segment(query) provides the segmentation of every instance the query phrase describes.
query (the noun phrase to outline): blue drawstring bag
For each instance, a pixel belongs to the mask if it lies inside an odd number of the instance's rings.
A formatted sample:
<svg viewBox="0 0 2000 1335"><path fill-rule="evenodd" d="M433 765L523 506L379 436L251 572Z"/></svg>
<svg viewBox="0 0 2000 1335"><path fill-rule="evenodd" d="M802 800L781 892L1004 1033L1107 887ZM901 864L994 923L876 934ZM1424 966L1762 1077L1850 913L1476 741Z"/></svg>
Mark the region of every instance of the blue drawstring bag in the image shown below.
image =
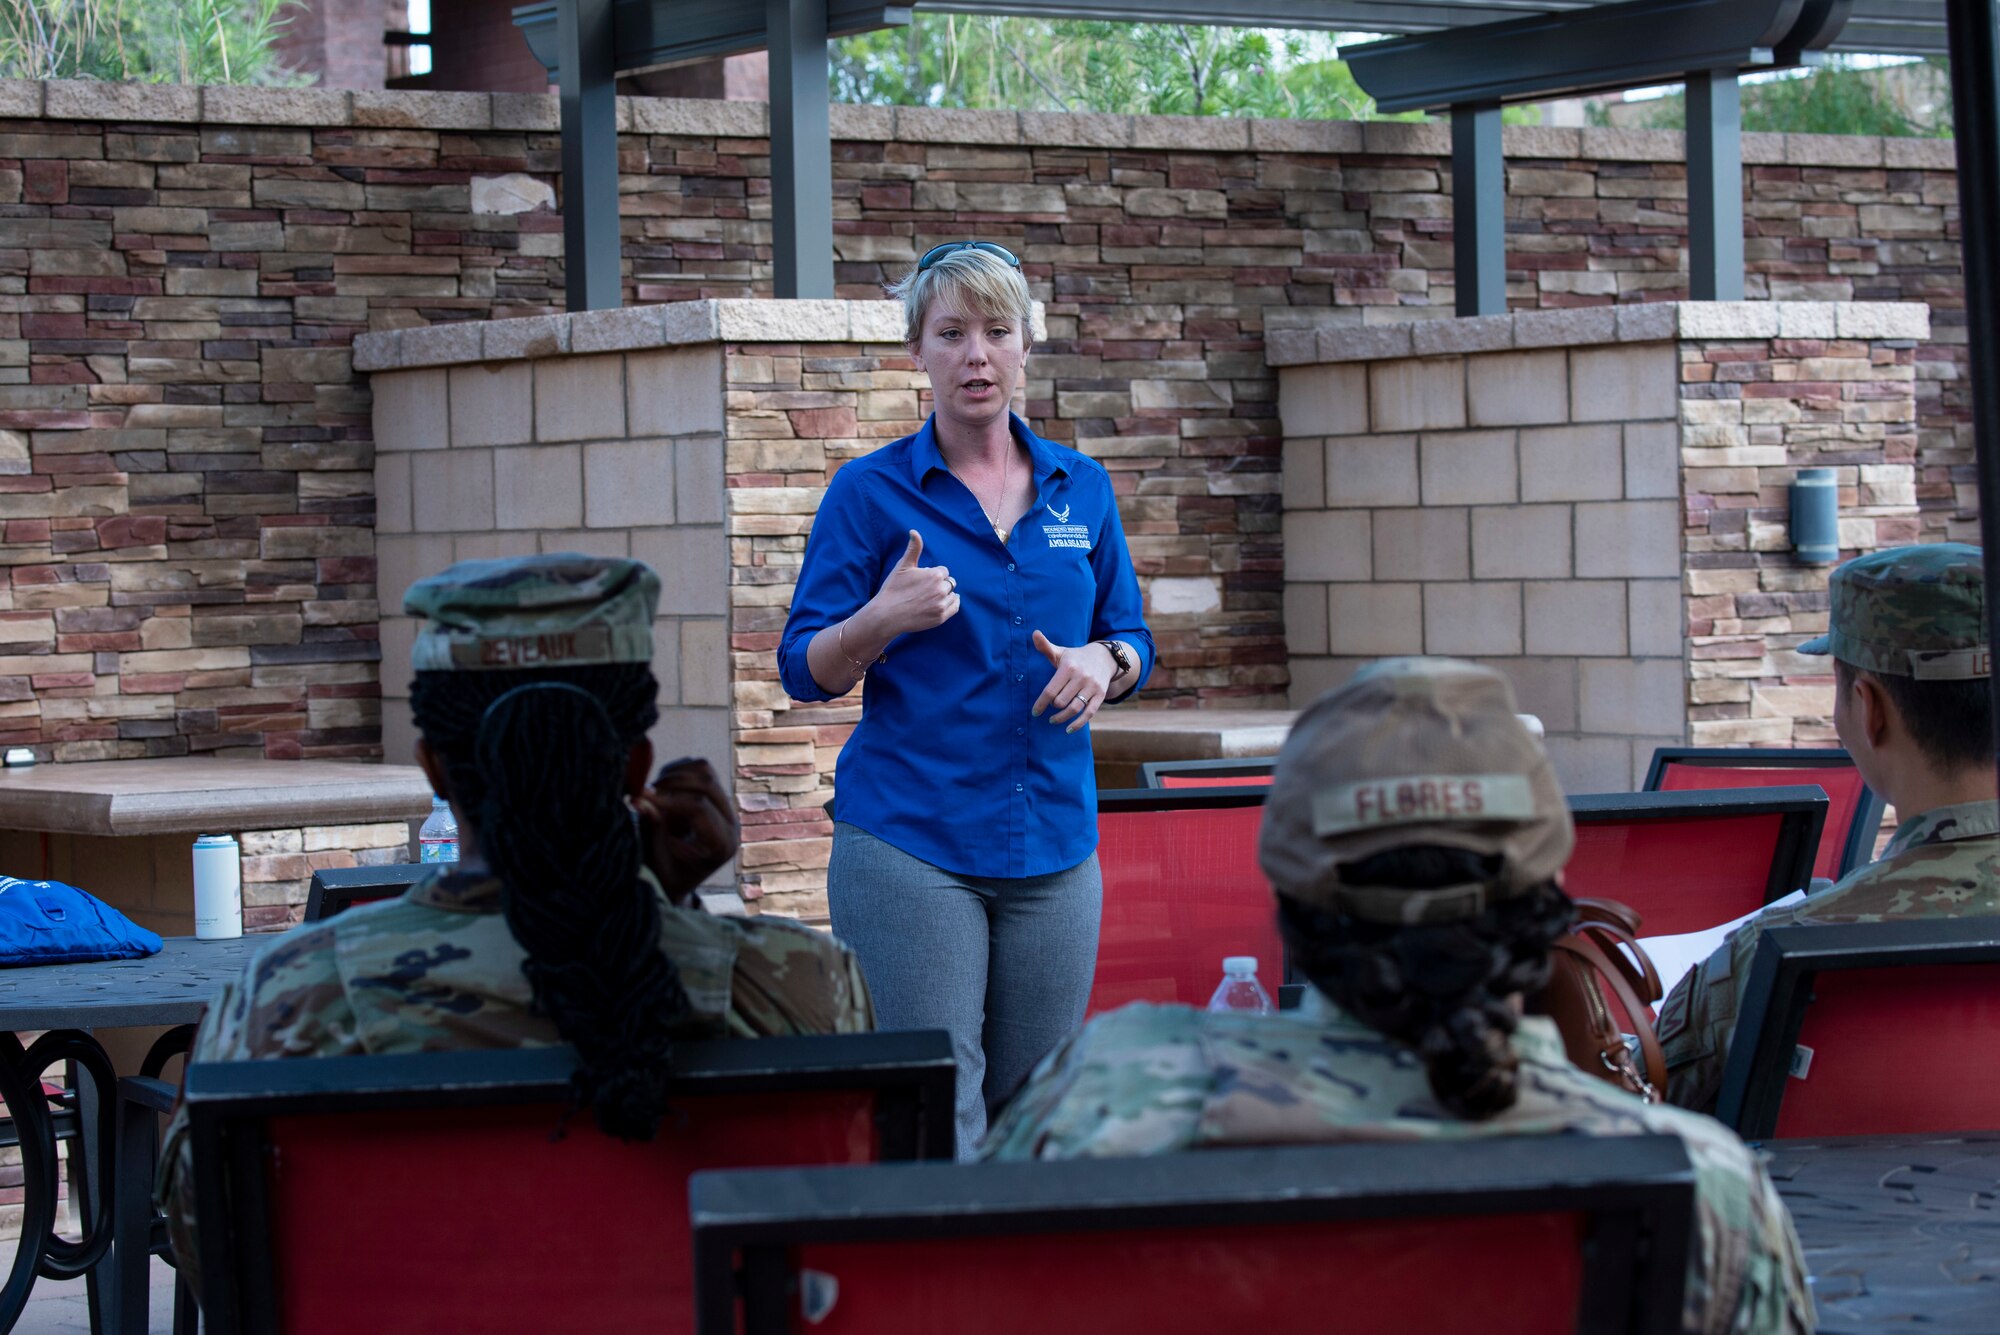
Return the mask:
<svg viewBox="0 0 2000 1335"><path fill-rule="evenodd" d="M162 938L81 889L59 882L0 877L0 967L140 958L159 952Z"/></svg>

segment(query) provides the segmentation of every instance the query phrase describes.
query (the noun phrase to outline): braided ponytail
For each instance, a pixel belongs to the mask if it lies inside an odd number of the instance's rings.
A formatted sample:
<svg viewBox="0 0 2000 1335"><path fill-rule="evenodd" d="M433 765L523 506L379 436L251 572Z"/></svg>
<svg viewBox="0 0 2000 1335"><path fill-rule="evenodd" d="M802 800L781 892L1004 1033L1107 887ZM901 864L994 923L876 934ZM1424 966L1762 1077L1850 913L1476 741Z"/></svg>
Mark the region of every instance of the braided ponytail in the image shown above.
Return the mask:
<svg viewBox="0 0 2000 1335"><path fill-rule="evenodd" d="M1512 1106L1517 1096L1518 1060L1509 1041L1519 1023L1509 999L1539 990L1548 982L1550 945L1569 927L1574 911L1570 900L1552 882L1491 905L1469 919L1439 924L1391 925L1360 921L1279 896L1279 924L1291 961L1338 1006L1360 1022L1408 1046L1423 1061L1432 1093L1455 1116L1481 1121ZM1387 851L1341 868L1347 882L1388 888L1427 889L1477 881L1492 875L1485 859L1460 849L1416 847Z"/></svg>
<svg viewBox="0 0 2000 1335"><path fill-rule="evenodd" d="M642 664L528 672L420 672L412 689L413 713L422 736L443 759L455 796L476 817L481 850L502 885L507 926L529 956L523 966L537 1005L580 1056L575 1093L606 1133L629 1139L650 1139L663 1112L674 1024L691 1009L677 970L659 946L659 905L638 879L642 856L623 788L628 754L657 717L655 680Z"/></svg>

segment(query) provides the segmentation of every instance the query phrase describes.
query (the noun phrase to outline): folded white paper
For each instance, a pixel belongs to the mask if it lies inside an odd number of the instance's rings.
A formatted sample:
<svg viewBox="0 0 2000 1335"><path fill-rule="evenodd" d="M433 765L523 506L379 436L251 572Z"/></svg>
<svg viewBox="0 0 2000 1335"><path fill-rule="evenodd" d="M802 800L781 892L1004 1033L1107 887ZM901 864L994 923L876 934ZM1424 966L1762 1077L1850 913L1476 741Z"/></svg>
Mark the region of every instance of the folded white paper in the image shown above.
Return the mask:
<svg viewBox="0 0 2000 1335"><path fill-rule="evenodd" d="M1796 904L1805 897L1805 890L1798 890L1742 917L1711 928L1687 933L1639 938L1639 943L1658 970L1665 993L1670 994L1681 978L1715 951L1735 929L1763 912Z"/></svg>

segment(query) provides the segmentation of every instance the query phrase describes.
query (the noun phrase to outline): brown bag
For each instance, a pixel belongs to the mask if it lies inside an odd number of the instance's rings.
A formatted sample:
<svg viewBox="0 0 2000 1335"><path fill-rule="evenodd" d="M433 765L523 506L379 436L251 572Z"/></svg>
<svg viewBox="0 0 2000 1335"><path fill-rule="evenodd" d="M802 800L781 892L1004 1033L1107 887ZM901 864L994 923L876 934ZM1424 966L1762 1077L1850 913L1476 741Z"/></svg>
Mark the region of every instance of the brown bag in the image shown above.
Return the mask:
<svg viewBox="0 0 2000 1335"><path fill-rule="evenodd" d="M1578 1068L1655 1104L1662 1101L1666 1078L1665 1059L1646 1008L1664 995L1658 973L1635 939L1641 918L1632 908L1611 900L1577 899L1578 918L1571 931L1552 945L1552 972L1546 990L1529 1004L1531 1010L1555 1020L1569 1058ZM1638 1038L1645 1069L1641 1069L1626 1041L1624 1027L1606 1000L1606 989L1617 1001Z"/></svg>

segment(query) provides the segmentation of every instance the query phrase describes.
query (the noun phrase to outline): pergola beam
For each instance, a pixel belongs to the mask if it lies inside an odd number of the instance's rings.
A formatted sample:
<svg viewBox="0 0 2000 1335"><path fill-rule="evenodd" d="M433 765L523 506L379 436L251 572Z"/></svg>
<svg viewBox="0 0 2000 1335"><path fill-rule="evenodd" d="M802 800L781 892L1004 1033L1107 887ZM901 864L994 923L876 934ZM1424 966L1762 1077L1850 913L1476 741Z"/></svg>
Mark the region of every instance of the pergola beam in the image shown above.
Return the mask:
<svg viewBox="0 0 2000 1335"><path fill-rule="evenodd" d="M562 6L557 26L559 64L565 279L568 310L612 309L622 304L621 248L619 239L615 87L612 59L612 0L569 0Z"/></svg>
<svg viewBox="0 0 2000 1335"><path fill-rule="evenodd" d="M878 0L716 0L548 0L513 10L514 23L560 89L566 309L572 312L615 308L622 304L621 248L619 243L615 86L617 75L760 48L770 49L774 284L777 297L834 296L827 39L909 21L909 7Z"/></svg>
<svg viewBox="0 0 2000 1335"><path fill-rule="evenodd" d="M1689 199L1689 296L1695 300L1740 301L1745 297L1745 261L1740 86L1734 70L1692 72L1686 80L1686 134Z"/></svg>
<svg viewBox="0 0 2000 1335"><path fill-rule="evenodd" d="M830 116L826 10L820 0L765 0L766 28L769 44L771 145L772 149L774 294L780 298L830 298L834 296ZM790 189L774 188L782 180Z"/></svg>
<svg viewBox="0 0 2000 1335"><path fill-rule="evenodd" d="M1455 313L1462 317L1506 313L1505 192L1501 107L1496 101L1484 104L1454 106L1451 117L1454 218Z"/></svg>
<svg viewBox="0 0 2000 1335"><path fill-rule="evenodd" d="M1452 115L1456 307L1461 316L1505 313L1505 254L1501 206L1489 197L1504 172L1499 126L1500 105L1668 81L1687 84L1690 197L1690 291L1698 299L1739 300L1744 292L1739 70L1801 64L1815 58L1839 34L1851 0L1629 0L1588 10L1526 16L1491 25L1342 47L1352 75L1383 111L1449 110Z"/></svg>

